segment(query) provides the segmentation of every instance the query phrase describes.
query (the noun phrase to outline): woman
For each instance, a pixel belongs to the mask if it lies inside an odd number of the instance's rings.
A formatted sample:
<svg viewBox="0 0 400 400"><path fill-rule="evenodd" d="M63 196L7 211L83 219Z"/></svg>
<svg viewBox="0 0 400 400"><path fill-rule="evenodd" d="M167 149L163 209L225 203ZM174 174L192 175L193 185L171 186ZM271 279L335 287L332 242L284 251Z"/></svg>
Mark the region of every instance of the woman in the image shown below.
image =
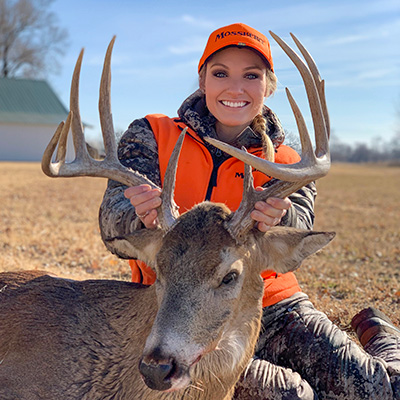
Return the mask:
<svg viewBox="0 0 400 400"><path fill-rule="evenodd" d="M242 182L240 174L232 174L232 159L201 139L205 136L215 137L236 147L244 146L259 157L274 157L276 163L294 163L300 158L293 150L283 145L284 133L276 115L262 103L275 91L277 81L273 69L273 62L267 37L245 24L233 24L214 31L210 36L198 66L200 88L184 101L178 112L179 117L174 119L161 115L149 115L132 123L121 139L119 146L120 163L137 170L161 187L166 164L178 133L188 126L187 140L191 140L191 152L180 156L180 163L186 166L177 173L175 199L182 213L197 203L207 199L226 203L234 211L241 200ZM327 317L315 309L301 290L293 273L281 275L266 271L262 276L265 282L263 325L255 358L249 366L247 376L237 384L236 398L269 399L362 399L393 399L395 390L400 391L398 375L389 376L400 364L399 334L387 318L374 310L363 311L355 321L361 323L358 333L365 336L365 331L376 333L366 346L377 337L383 337L386 351L390 346L390 353L399 355L389 364L369 356L329 321ZM135 230L156 228L157 223L157 207L161 204L160 191L145 185L129 188L110 180L100 211L100 224L103 238L127 234ZM260 231L264 232L278 224L312 230L314 217L313 208L316 191L313 183L285 199L271 198L264 202L257 202L251 215ZM153 271L139 260L130 260L133 281L151 285L155 279ZM255 179L260 191L269 178L260 174ZM381 321L385 321L387 331L382 336ZM372 346L372 354L384 356ZM112 253L117 251L106 242Z"/></svg>

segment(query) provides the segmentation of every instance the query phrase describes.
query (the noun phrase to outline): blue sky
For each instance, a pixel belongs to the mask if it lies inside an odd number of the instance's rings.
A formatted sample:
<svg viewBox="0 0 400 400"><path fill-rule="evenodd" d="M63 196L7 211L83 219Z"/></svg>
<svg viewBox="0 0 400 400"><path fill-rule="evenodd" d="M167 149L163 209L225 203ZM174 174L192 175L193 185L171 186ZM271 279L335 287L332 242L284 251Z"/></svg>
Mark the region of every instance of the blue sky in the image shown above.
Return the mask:
<svg viewBox="0 0 400 400"><path fill-rule="evenodd" d="M100 135L99 119L97 110L99 85L104 54L111 37L117 34L112 63L112 106L115 130L124 131L133 119L142 117L149 113L161 113L174 116L182 101L198 87L197 64L211 30L235 22L242 22L252 26L267 35L271 41L275 69L279 82L278 89L273 98L267 99L266 104L277 113L285 128L298 134L284 91L285 86L290 88L312 130L309 112L301 79L296 69L269 35L270 29L292 45L289 32L293 32L312 54L326 83L327 98L333 135L345 143L364 142L371 145L379 138L387 139L394 136L396 126L400 125L400 3L396 0L308 0L248 0L157 1L153 0L56 0L51 7L69 33L69 47L61 61L62 67L61 74L49 78L51 84L66 106L69 101L69 86L75 62L81 48L85 48L81 79L81 95L80 100L82 119L94 127L88 134L92 136Z"/></svg>

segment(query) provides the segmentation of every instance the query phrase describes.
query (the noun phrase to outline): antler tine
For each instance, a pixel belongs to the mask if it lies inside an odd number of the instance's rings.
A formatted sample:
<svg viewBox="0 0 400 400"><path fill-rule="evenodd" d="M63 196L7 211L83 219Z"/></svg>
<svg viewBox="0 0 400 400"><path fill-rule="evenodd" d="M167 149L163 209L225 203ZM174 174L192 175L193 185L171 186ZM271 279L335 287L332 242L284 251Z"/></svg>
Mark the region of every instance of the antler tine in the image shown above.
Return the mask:
<svg viewBox="0 0 400 400"><path fill-rule="evenodd" d="M76 160L88 159L89 157L86 147L82 122L81 120L79 102L79 90L80 74L84 50L83 48L79 55L75 66L71 83L70 96L70 109L72 112L73 117L72 119L71 128L73 135L73 140L75 152Z"/></svg>
<svg viewBox="0 0 400 400"><path fill-rule="evenodd" d="M44 173L49 176L53 177L58 176L59 171L59 167L63 164L65 160L66 150L66 145L67 137L71 122L72 112L70 112L67 117L66 123L61 122L58 126L54 134L46 148L43 156L41 166ZM54 164L52 161L52 158L55 150L59 144L56 157Z"/></svg>
<svg viewBox="0 0 400 400"><path fill-rule="evenodd" d="M176 143L173 151L170 157L164 177L163 189L161 195L162 203L158 212L158 217L161 228L167 231L175 222L179 215L178 207L174 200L174 194L176 175L178 161L180 153L187 130L186 127L181 133Z"/></svg>
<svg viewBox="0 0 400 400"><path fill-rule="evenodd" d="M68 133L70 128L72 116L72 112L71 110L67 117L67 119L65 123L62 128L59 141L58 144L57 153L55 159L56 162L64 163L65 161L66 156L67 146Z"/></svg>
<svg viewBox="0 0 400 400"><path fill-rule="evenodd" d="M254 179L252 173L252 167L248 164L244 164L244 172L243 193L242 200L237 210L232 214L232 218L227 224L227 228L233 238L240 242L246 237L246 233L254 226L255 222L250 216L251 211L254 209L254 205L258 200L256 195L260 193L254 190ZM244 152L247 149L242 148Z"/></svg>
<svg viewBox="0 0 400 400"><path fill-rule="evenodd" d="M294 114L299 133L301 143L302 155L302 159L311 158L311 162L315 162L315 157L312 143L310 137L308 133L306 124L302 114L289 89L286 87L286 94L290 104L293 114Z"/></svg>
<svg viewBox="0 0 400 400"><path fill-rule="evenodd" d="M290 33L292 38L296 44L308 65L318 91L325 122L327 134L329 140L330 130L330 120L326 102L325 91L325 81L321 79L321 77L317 66L312 56L297 38L294 34Z"/></svg>
<svg viewBox="0 0 400 400"><path fill-rule="evenodd" d="M116 37L114 35L107 49L101 80L99 99L99 112L104 144L106 154L107 158L118 160L117 154L115 137L111 107L111 56Z"/></svg>

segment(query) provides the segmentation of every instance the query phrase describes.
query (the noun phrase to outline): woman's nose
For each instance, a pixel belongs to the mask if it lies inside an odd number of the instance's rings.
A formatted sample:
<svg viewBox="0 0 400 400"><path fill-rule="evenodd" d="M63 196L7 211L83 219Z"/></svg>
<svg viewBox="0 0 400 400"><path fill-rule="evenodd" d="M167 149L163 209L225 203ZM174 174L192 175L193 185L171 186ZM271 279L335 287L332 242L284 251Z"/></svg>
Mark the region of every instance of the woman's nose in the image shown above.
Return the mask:
<svg viewBox="0 0 400 400"><path fill-rule="evenodd" d="M229 85L227 89L228 93L233 94L240 94L244 92L243 82L239 79L231 79L229 83Z"/></svg>

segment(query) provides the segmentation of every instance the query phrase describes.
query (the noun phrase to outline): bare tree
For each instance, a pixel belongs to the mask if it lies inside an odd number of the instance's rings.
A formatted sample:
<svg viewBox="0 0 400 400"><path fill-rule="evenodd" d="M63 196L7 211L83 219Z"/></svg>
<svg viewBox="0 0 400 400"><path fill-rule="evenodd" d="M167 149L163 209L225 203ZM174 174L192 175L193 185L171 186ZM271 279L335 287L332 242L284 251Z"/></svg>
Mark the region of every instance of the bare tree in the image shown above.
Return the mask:
<svg viewBox="0 0 400 400"><path fill-rule="evenodd" d="M48 10L53 0L0 0L0 77L9 77L18 76L29 77L38 76L43 77L49 73L57 72L60 66L57 60L63 53L67 43L67 31L59 27L57 19L54 13Z"/></svg>
<svg viewBox="0 0 400 400"><path fill-rule="evenodd" d="M393 137L390 143L389 142L389 147L391 152L391 156L392 160L400 160L400 123L397 131Z"/></svg>
<svg viewBox="0 0 400 400"><path fill-rule="evenodd" d="M395 137L397 136L399 139L400 135L400 95L399 93L396 103L396 118L395 133Z"/></svg>

